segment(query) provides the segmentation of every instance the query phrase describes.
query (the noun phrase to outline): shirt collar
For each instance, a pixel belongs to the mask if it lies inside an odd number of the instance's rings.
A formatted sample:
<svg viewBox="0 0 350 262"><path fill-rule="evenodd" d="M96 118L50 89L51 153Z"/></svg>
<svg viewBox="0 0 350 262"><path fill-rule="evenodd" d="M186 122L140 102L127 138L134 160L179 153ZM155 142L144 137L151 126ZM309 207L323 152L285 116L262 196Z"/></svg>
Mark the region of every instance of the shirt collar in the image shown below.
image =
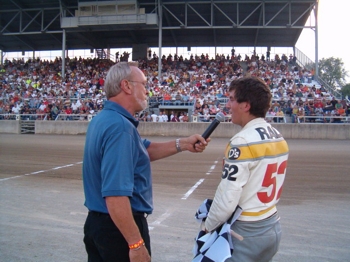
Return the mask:
<svg viewBox="0 0 350 262"><path fill-rule="evenodd" d="M123 116L127 119L137 128L139 123L139 121L134 118L128 111L117 103L107 100L106 100L104 104L104 110L111 110L115 111Z"/></svg>
<svg viewBox="0 0 350 262"><path fill-rule="evenodd" d="M263 118L256 118L254 119L253 119L246 124L242 129L241 131L246 129L252 126L259 124L266 123L265 119Z"/></svg>

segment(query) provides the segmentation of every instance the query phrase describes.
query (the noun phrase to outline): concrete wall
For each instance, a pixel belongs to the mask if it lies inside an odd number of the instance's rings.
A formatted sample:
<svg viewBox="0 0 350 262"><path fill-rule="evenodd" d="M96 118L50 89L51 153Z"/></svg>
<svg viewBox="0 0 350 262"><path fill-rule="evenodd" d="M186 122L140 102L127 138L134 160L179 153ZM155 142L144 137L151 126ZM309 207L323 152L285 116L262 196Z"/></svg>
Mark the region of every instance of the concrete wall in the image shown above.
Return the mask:
<svg viewBox="0 0 350 262"><path fill-rule="evenodd" d="M285 138L308 139L350 139L350 124L284 124L272 124ZM138 129L140 134L144 136L150 136L154 135L161 136L187 136L196 133L202 134L209 125L211 123L205 123L140 123ZM215 130L211 136L212 137L225 137L229 138L241 130L241 127L234 125L231 123L221 123Z"/></svg>
<svg viewBox="0 0 350 262"><path fill-rule="evenodd" d="M315 123L313 124L273 124L274 128L275 126L285 138L289 138L316 139L350 139L350 124L319 124Z"/></svg>
<svg viewBox="0 0 350 262"><path fill-rule="evenodd" d="M0 120L0 133L5 133L20 134L20 121L12 120Z"/></svg>
<svg viewBox="0 0 350 262"><path fill-rule="evenodd" d="M138 128L139 132L142 136L177 136L181 137L186 136L197 133L202 134L211 123L198 122L184 123L176 123L172 122L164 123L146 123L142 122L144 123L140 123ZM210 136L215 137L231 137L241 129L239 126L228 123L221 123Z"/></svg>
<svg viewBox="0 0 350 262"><path fill-rule="evenodd" d="M350 124L284 124L271 124L280 131L285 138L308 139L350 139ZM204 131L210 124L201 122L197 123L174 123L170 122L166 123L148 123L140 122L138 129L140 134L143 136L176 136L181 137L190 135L196 133L202 134ZM85 121L35 121L35 134L67 134L72 135L85 134L88 126L89 122ZM241 130L241 128L231 123L221 123L213 133L211 137L225 137L229 138ZM10 120L0 120L0 133L20 133L20 121Z"/></svg>
<svg viewBox="0 0 350 262"><path fill-rule="evenodd" d="M71 135L86 134L87 127L90 122L86 121L36 121L35 124L35 133L38 134L67 134Z"/></svg>

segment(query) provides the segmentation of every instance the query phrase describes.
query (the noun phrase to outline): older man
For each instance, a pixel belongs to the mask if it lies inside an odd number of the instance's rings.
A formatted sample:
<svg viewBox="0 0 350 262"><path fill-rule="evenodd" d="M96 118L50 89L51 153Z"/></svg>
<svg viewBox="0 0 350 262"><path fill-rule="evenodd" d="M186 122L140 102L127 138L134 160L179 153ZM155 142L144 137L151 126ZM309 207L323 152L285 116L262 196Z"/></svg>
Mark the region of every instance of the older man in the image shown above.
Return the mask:
<svg viewBox="0 0 350 262"><path fill-rule="evenodd" d="M87 130L83 166L83 180L85 196L85 205L89 211L84 227L84 241L89 261L120 262L150 261L151 249L147 222L146 217L153 212L152 181L150 162L167 157L186 150L195 153L204 151L207 141L198 134L168 142L156 143L141 138L137 130L138 122L133 116L147 107L148 92L146 87L147 81L146 77L136 64L130 64L126 62L120 62L109 69L104 86L107 98L102 111L91 121Z"/></svg>

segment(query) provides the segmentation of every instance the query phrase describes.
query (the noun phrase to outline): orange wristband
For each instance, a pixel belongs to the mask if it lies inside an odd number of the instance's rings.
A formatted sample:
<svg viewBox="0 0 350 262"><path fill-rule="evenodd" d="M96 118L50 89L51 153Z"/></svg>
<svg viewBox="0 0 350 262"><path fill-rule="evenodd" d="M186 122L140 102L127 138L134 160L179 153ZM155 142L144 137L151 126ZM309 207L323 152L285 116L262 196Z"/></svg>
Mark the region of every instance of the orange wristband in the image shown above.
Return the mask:
<svg viewBox="0 0 350 262"><path fill-rule="evenodd" d="M140 245L144 245L144 241L142 238L141 240L134 244L129 245L129 249L138 249L142 246Z"/></svg>

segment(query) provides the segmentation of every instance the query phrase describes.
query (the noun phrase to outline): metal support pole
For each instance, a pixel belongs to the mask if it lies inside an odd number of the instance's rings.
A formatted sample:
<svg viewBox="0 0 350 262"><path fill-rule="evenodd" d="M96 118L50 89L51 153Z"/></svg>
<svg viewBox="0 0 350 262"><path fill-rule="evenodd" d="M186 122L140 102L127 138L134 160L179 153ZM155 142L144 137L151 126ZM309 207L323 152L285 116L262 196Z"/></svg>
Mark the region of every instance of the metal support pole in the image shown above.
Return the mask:
<svg viewBox="0 0 350 262"><path fill-rule="evenodd" d="M162 73L161 75L162 69L162 64L161 60L162 54L162 11L161 0L158 0L158 13L159 31L159 48L158 65L158 80L160 85L162 81Z"/></svg>
<svg viewBox="0 0 350 262"><path fill-rule="evenodd" d="M62 70L61 72L62 82L63 84L63 80L65 75L65 56L66 40L66 33L65 29L63 29L62 36Z"/></svg>
<svg viewBox="0 0 350 262"><path fill-rule="evenodd" d="M318 63L318 1L315 6L315 11L314 9L315 15L315 74L314 76L316 81L318 81L319 74Z"/></svg>

